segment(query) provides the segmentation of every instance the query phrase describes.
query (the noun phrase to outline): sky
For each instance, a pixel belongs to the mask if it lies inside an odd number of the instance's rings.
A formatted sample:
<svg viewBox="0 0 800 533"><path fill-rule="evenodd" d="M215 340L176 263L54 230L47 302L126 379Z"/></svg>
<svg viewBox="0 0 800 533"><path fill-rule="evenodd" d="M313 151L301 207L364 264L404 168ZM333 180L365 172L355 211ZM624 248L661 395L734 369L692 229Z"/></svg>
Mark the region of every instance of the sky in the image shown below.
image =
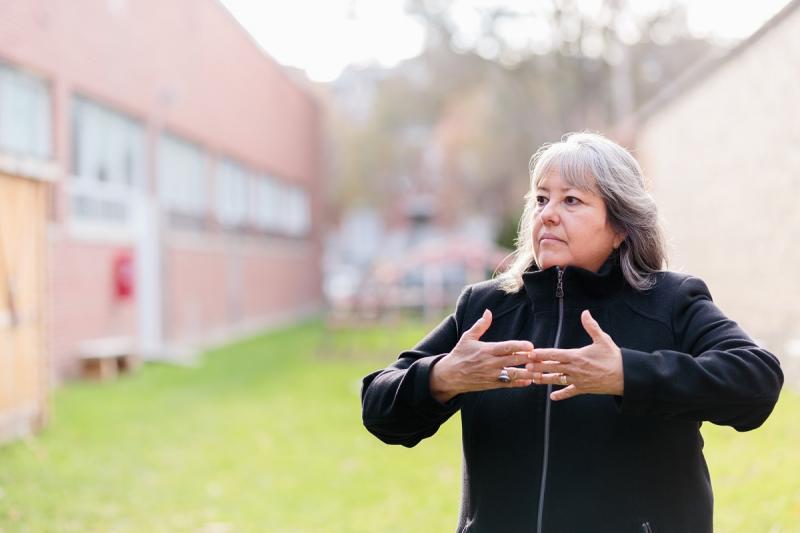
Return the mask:
<svg viewBox="0 0 800 533"><path fill-rule="evenodd" d="M281 63L303 69L312 80L323 82L334 80L348 64L360 65L373 63L389 67L418 54L424 45L424 30L417 21L405 14L404 0L220 0L250 33L265 51ZM689 28L696 35L724 41L728 41L745 38L786 5L789 0L732 1L728 0L682 0L686 3ZM501 4L530 5L530 0L460 0L463 26L469 28L471 11L480 6ZM637 6L649 2L657 5L659 0L637 0ZM598 0L579 0L592 4Z"/></svg>

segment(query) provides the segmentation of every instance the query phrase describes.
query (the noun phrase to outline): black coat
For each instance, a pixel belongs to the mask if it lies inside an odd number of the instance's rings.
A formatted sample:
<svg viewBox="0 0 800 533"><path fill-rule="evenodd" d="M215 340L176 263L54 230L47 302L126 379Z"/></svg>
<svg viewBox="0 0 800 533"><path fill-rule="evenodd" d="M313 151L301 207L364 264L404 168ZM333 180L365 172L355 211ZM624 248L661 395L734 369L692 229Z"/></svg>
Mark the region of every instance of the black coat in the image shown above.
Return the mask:
<svg viewBox="0 0 800 533"><path fill-rule="evenodd" d="M654 288L640 293L627 285L616 262L608 261L597 274L568 266L563 272L563 300L556 297L558 268L524 273L524 289L513 295L502 292L494 280L466 287L454 312L412 350L402 353L394 364L364 378L362 392L363 421L368 430L385 442L411 447L432 434L456 411L461 410L464 470L459 532L654 532L683 533L712 531L713 496L699 429L703 421L732 426L742 432L763 424L776 402L784 379L776 357L756 345L738 325L724 316L712 301L703 280L670 272L659 273ZM431 396L428 375L433 364L451 349L488 307L494 319L481 341L531 340L535 347L554 347L559 320L563 321L559 348L577 348L592 343L580 322L580 312L586 308L622 350L625 395L583 395L557 402L549 400L548 387L540 385L463 394L442 405Z"/></svg>

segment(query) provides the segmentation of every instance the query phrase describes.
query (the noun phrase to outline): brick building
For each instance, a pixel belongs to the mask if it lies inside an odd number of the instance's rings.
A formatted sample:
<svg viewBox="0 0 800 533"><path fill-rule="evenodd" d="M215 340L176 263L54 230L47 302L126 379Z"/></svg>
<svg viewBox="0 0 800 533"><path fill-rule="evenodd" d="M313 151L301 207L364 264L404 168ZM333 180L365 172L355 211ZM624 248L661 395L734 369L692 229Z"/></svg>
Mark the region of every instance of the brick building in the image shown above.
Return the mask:
<svg viewBox="0 0 800 533"><path fill-rule="evenodd" d="M796 243L800 237L800 151L800 108L797 97L800 87L800 1L795 0L744 42L724 56L706 61L670 87L640 113L636 153L651 181L670 236L672 266L704 277L720 307L779 355L788 375L800 378L800 257Z"/></svg>
<svg viewBox="0 0 800 533"><path fill-rule="evenodd" d="M321 116L313 96L266 55L220 3L214 0L45 0L0 3L0 168L10 174L51 181L47 231L45 346L58 379L75 374L77 352L84 341L111 337L131 339L146 355L157 357L182 346L199 345L300 316L318 308L321 300L320 256Z"/></svg>

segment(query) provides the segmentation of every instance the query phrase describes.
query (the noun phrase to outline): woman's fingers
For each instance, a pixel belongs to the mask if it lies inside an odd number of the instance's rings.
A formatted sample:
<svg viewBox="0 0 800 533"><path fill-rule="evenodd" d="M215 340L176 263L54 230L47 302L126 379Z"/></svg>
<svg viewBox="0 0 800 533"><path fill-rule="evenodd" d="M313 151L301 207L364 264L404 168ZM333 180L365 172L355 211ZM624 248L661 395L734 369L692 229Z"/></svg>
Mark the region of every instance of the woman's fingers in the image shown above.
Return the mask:
<svg viewBox="0 0 800 533"><path fill-rule="evenodd" d="M492 321L492 313L487 308L481 317L473 324L471 328L466 331L463 336L473 340L477 340L490 328Z"/></svg>
<svg viewBox="0 0 800 533"><path fill-rule="evenodd" d="M509 386L519 386L530 385L533 381L533 373L530 372L523 368L505 367L505 369L511 381L506 384Z"/></svg>
<svg viewBox="0 0 800 533"><path fill-rule="evenodd" d="M533 350L533 346L531 342L527 341L522 341L515 340L511 341L507 341L492 343L486 343L486 351L492 355L503 356L517 352L525 352L527 361L527 354Z"/></svg>
<svg viewBox="0 0 800 533"><path fill-rule="evenodd" d="M552 392L550 395L551 400L556 401L567 399L575 396L581 393L575 385L570 385L566 387Z"/></svg>
<svg viewBox="0 0 800 533"><path fill-rule="evenodd" d="M525 364L529 362L529 358L527 352L518 352L510 355L500 356L496 358L496 362L504 367L511 367ZM527 364L526 367L527 370Z"/></svg>
<svg viewBox="0 0 800 533"><path fill-rule="evenodd" d="M532 372L532 379L535 384L546 385L565 385L562 379L562 376L566 376L567 384L571 384L572 382L567 374L556 372Z"/></svg>
<svg viewBox="0 0 800 533"><path fill-rule="evenodd" d="M496 362L505 366L511 380L507 383L497 385L506 387L521 386L528 384L551 385L560 387L551 394L551 399L555 401L562 400L582 394L622 394L624 388L620 350L609 336L600 327L598 323L586 310L581 316L581 323L593 342L581 348L562 349L550 348L534 348L528 341L508 341L495 343L487 342L478 349L480 353L498 356Z"/></svg>
<svg viewBox="0 0 800 533"><path fill-rule="evenodd" d="M581 314L581 322L583 327L594 343L602 343L605 339L605 333L601 328L598 322L593 318L588 310L584 310Z"/></svg>
<svg viewBox="0 0 800 533"><path fill-rule="evenodd" d="M531 358L531 362L557 361L558 362L568 363L572 361L575 356L574 354L575 350L571 349L543 348L537 348L532 351Z"/></svg>
<svg viewBox="0 0 800 533"><path fill-rule="evenodd" d="M526 369L532 372L545 373L568 373L573 370L573 366L568 363L563 363L556 361L550 361L536 362L532 363L528 361L526 364Z"/></svg>

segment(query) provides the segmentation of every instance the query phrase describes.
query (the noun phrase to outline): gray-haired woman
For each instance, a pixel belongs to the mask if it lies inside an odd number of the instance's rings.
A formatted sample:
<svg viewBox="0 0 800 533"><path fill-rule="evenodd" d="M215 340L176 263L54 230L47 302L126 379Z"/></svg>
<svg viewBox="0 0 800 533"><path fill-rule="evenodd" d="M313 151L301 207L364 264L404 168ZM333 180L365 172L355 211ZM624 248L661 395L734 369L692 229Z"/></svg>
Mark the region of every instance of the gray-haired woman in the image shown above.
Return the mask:
<svg viewBox="0 0 800 533"><path fill-rule="evenodd" d="M757 345L714 305L703 280L662 270L666 258L655 205L647 192L639 165L627 150L598 134L579 133L542 147L532 159L531 180L512 266L498 278L466 287L453 313L415 347L402 353L394 364L364 378L362 393L363 422L382 442L412 446L432 435L454 412L461 410L464 465L459 531L614 532L710 532L712 528L712 492L699 427L704 420L746 431L761 426L775 405L784 379L777 358Z"/></svg>

